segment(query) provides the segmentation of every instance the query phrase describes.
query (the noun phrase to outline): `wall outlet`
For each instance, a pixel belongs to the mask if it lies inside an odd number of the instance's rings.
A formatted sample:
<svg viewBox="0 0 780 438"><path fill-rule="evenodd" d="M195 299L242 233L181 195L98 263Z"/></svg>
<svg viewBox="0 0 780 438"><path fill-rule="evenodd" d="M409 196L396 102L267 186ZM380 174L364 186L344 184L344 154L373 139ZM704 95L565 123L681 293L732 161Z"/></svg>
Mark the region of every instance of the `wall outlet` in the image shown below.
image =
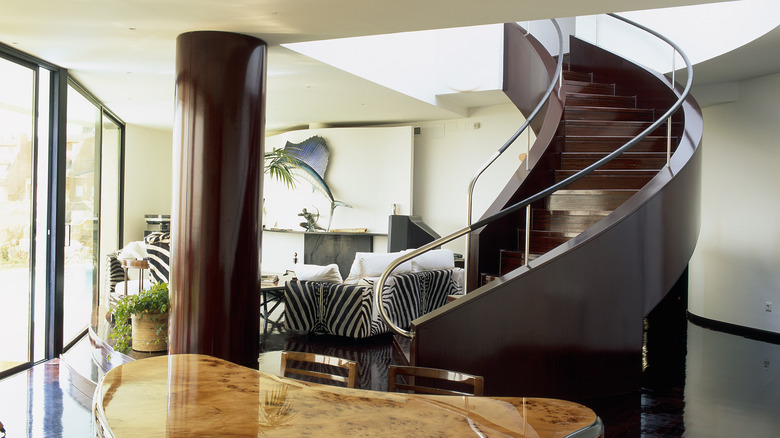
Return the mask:
<svg viewBox="0 0 780 438"><path fill-rule="evenodd" d="M765 305L765 311L768 312L772 312L772 302L766 302Z"/></svg>

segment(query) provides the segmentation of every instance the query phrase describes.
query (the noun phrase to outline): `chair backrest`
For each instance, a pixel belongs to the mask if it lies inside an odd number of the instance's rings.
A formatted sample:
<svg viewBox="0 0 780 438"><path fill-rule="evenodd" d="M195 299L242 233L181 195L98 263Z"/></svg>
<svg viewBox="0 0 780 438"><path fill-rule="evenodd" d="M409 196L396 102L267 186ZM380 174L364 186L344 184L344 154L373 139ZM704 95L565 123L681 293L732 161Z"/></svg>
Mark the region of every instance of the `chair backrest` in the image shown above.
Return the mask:
<svg viewBox="0 0 780 438"><path fill-rule="evenodd" d="M346 387L355 388L357 377L357 362L341 358L325 355L310 353L287 351L283 351L281 358L281 372L282 376L287 376L287 374L294 374L312 377L329 381L346 383ZM323 371L319 371L315 370L316 366L311 366L312 369L302 368L308 364L320 364ZM338 369L342 369L346 370L346 375L331 373ZM291 362L299 362L302 364L298 367L293 367Z"/></svg>
<svg viewBox="0 0 780 438"><path fill-rule="evenodd" d="M416 393L446 395L468 395L479 396L483 395L484 377L464 373L435 368L391 365L388 370L388 391L393 392L401 390L408 390ZM397 377L404 377L404 382L397 382ZM420 384L417 383L416 378L421 378ZM457 389L467 389L471 391L461 391Z"/></svg>

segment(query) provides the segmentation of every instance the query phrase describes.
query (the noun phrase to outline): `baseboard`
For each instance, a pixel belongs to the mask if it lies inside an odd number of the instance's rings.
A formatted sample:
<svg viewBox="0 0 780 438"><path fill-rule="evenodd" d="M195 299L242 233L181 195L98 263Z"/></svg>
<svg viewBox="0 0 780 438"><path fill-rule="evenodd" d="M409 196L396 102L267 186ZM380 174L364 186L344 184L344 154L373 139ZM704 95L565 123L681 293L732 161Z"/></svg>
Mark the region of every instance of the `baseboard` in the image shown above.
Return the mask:
<svg viewBox="0 0 780 438"><path fill-rule="evenodd" d="M780 333L776 333L719 321L699 316L687 311L687 317L689 321L699 326L710 329L740 336L751 339L780 345Z"/></svg>

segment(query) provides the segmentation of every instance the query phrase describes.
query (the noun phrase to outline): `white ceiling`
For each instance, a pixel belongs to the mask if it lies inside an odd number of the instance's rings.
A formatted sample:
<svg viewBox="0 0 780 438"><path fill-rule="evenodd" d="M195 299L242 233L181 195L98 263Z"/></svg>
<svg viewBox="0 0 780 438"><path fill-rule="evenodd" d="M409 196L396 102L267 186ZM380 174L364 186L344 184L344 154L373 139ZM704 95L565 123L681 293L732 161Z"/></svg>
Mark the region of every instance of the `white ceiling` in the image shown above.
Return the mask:
<svg viewBox="0 0 780 438"><path fill-rule="evenodd" d="M476 25L643 9L648 7L646 0L540 0L398 0L383 2L364 0L185 0L34 0L5 2L0 20L0 41L13 47L65 68L127 123L170 129L173 117L175 39L180 33L197 30L218 30L249 34L269 43L267 113L267 131L285 130L315 124L361 124L454 118L455 114L349 74L284 48L280 44L324 39ZM709 81L734 80L750 67L734 68L733 62L716 60L710 61L716 68ZM501 93L485 92L454 97L463 106L477 106L506 101ZM756 71L780 71L777 58L771 50L739 61L757 63ZM706 0L655 0L652 7L710 3ZM764 39L761 47L778 47L776 30Z"/></svg>

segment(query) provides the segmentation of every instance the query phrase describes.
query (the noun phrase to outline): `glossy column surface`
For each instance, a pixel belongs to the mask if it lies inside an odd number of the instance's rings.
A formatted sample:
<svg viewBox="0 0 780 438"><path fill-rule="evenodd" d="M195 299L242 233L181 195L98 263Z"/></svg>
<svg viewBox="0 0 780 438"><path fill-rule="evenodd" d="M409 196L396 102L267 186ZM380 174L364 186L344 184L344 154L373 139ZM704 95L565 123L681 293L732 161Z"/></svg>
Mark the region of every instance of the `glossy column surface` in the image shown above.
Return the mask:
<svg viewBox="0 0 780 438"><path fill-rule="evenodd" d="M266 42L250 36L221 32L202 31L182 34L177 39L176 74L176 111L174 135L174 209L172 225L171 265L171 318L169 341L170 353L203 353L256 368L259 349L259 313L261 213L264 139L265 70L267 51Z"/></svg>
<svg viewBox="0 0 780 438"><path fill-rule="evenodd" d="M598 421L593 411L579 404L554 399L473 397L417 395L360 390L303 382L257 371L204 355L170 355L141 360L125 364L110 371L97 389L95 402L101 426L117 437L180 436L271 436L275 435L292 436L506 436L561 437L592 426Z"/></svg>

